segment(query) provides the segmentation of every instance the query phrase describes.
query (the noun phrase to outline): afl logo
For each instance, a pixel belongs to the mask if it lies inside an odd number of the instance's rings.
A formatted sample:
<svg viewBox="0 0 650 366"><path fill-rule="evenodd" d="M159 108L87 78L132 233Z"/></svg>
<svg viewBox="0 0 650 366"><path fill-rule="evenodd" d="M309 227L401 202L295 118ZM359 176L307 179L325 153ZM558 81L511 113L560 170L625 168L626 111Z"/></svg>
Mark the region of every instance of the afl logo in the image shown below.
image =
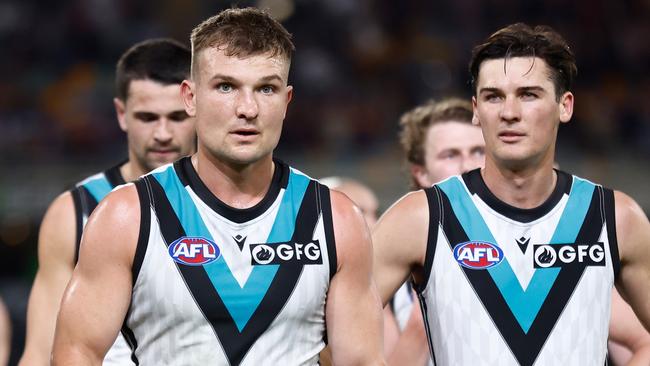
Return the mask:
<svg viewBox="0 0 650 366"><path fill-rule="evenodd" d="M181 237L173 242L168 249L169 254L175 262L182 264L193 266L200 266L215 261L220 255L220 250L214 242L202 237Z"/></svg>
<svg viewBox="0 0 650 366"><path fill-rule="evenodd" d="M491 243L475 241L468 241L470 242L459 243L454 249L454 256L457 262L462 266L466 268L478 270L481 269L487 269L498 265L503 259L503 251L497 246Z"/></svg>

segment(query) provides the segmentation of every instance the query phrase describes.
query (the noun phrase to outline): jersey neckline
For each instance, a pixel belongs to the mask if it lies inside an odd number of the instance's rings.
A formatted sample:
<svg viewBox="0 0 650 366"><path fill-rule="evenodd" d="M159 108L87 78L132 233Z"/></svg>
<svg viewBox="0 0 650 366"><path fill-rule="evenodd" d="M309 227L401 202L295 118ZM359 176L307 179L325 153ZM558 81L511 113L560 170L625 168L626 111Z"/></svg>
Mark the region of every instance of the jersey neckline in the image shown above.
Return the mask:
<svg viewBox="0 0 650 366"><path fill-rule="evenodd" d="M251 207L243 209L239 209L228 205L214 195L200 178L191 162L190 157L184 157L174 163L174 168L179 178L184 186L189 186L204 203L217 213L227 219L236 223L243 223L254 219L264 213L275 201L281 189L287 187L289 174L289 167L280 160L274 159L275 168L269 189L261 201Z"/></svg>
<svg viewBox="0 0 650 366"><path fill-rule="evenodd" d="M104 175L113 188L120 185L126 184L125 180L121 173L120 168L129 161L126 159L104 171Z"/></svg>
<svg viewBox="0 0 650 366"><path fill-rule="evenodd" d="M491 192L485 183L479 169L476 169L463 174L462 178L464 182L471 194L477 194L491 209L508 218L519 222L526 223L534 221L542 217L552 210L557 205L564 195L570 193L572 182L571 175L565 172L553 169L557 174L557 181L553 191L549 197L540 205L534 208L528 209L519 208L502 201Z"/></svg>

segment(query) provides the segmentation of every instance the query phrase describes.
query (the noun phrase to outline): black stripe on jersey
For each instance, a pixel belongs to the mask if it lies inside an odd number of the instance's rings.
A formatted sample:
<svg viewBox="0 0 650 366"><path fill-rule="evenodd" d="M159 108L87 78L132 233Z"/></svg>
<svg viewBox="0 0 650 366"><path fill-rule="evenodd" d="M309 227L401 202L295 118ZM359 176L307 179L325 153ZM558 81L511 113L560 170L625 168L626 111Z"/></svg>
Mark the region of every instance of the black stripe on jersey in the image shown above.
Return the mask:
<svg viewBox="0 0 650 366"><path fill-rule="evenodd" d="M442 209L439 189L435 186L423 190L425 191L429 210L429 220L427 240L424 265L424 273L422 283L416 283L414 278L413 280L415 291L423 292L429 280L433 266L433 262L436 248L439 226L442 216Z"/></svg>
<svg viewBox="0 0 650 366"><path fill-rule="evenodd" d="M434 366L437 365L433 344L433 338L431 333L429 321L428 316L428 310L425 298L422 293L418 293L418 297L420 305L424 323L426 336L428 341L428 345L432 361Z"/></svg>
<svg viewBox="0 0 650 366"><path fill-rule="evenodd" d="M83 220L85 216L86 220L91 214L98 204L97 200L93 197L87 189L82 186L77 187L73 190L78 191L79 197L79 204L80 210L75 213L77 217L77 221L81 223L80 227L83 232ZM81 241L81 232L76 243L75 254L75 264L78 260L79 252Z"/></svg>
<svg viewBox="0 0 650 366"><path fill-rule="evenodd" d="M113 188L120 185L126 184L126 183L120 171L120 167L127 163L129 160L124 160L118 164L104 171L104 175L111 186Z"/></svg>
<svg viewBox="0 0 650 366"><path fill-rule="evenodd" d="M238 209L230 206L217 198L201 180L193 166L190 157L186 157L179 160L174 163L174 169L182 184L186 186L190 186L197 195L204 202L215 212L231 221L238 223L243 223L251 220L259 216L266 211L275 201L281 189L287 187L289 174L289 166L277 160L274 160L275 167L270 187L263 199L258 203L252 207L244 209Z"/></svg>
<svg viewBox="0 0 650 366"><path fill-rule="evenodd" d="M236 365L241 362L252 345L269 326L285 305L295 287L302 272L303 267L294 263L280 265L273 280L261 302L240 334L240 332L218 293L213 286L204 269L199 266L190 266L176 265L198 306L214 330L230 363ZM152 190L154 207L164 239L168 246L177 239L186 235L184 230L160 184L150 176L142 178ZM316 208L320 205L317 201L317 185L316 181L311 181L308 186L297 216L292 241L302 242L311 240L320 213Z"/></svg>
<svg viewBox="0 0 650 366"><path fill-rule="evenodd" d="M147 184L141 179L134 182L137 191L140 204L140 210L141 214L138 240L132 266L132 284L135 285L137 279L145 256L149 239L151 219L151 202L153 202L153 198Z"/></svg>
<svg viewBox="0 0 650 366"><path fill-rule="evenodd" d="M581 278L586 266L575 265L562 268L530 328L526 334L520 326L488 271L484 270L474 270L462 267L462 269L477 295L520 365L532 365L535 361ZM598 190L594 190L589 208L575 242L592 243L598 240L602 225L600 206L600 197ZM457 244L469 241L468 237L459 221L452 210L449 200L445 193L441 192L442 203L444 211L444 219L443 230L449 242L452 252Z"/></svg>
<svg viewBox="0 0 650 366"><path fill-rule="evenodd" d="M327 245L329 265L330 281L337 272L337 255L333 225L331 201L329 188L320 184L318 186L321 205L321 210L323 217L323 223Z"/></svg>
<svg viewBox="0 0 650 366"><path fill-rule="evenodd" d="M139 365L139 361L135 353L138 346L137 340L136 340L134 332L126 325L126 318L127 320L131 309L129 308L125 317L125 321L121 329L121 333L125 339L126 343L128 344L131 349L131 359L135 365Z"/></svg>
<svg viewBox="0 0 650 366"><path fill-rule="evenodd" d="M605 213L605 218L607 225L607 234L608 238L613 270L615 279L617 278L620 271L620 260L617 239L615 213L615 202L613 190L603 188L604 202L603 204Z"/></svg>
<svg viewBox="0 0 650 366"><path fill-rule="evenodd" d="M76 187L70 190L73 201L75 216L76 227L75 248L74 261L75 265L78 261L78 258L81 239L82 234L83 230L83 217L80 187Z"/></svg>
<svg viewBox="0 0 650 366"><path fill-rule="evenodd" d="M571 175L562 171L556 170L557 178L557 182L553 191L547 200L538 207L530 209L524 209L512 206L500 200L489 190L482 177L479 169L475 169L462 175L462 178L467 188L471 194L476 194L489 206L497 212L513 220L524 223L532 222L542 217L555 207L562 198L564 194L569 194L570 192L573 179Z"/></svg>

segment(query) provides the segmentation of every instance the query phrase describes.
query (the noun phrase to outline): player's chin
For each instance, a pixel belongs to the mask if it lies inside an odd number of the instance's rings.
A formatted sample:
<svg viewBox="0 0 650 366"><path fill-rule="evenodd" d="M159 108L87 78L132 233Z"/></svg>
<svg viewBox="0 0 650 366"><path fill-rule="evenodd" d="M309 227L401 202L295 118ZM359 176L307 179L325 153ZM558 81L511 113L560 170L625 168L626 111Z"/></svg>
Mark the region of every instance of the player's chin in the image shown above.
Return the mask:
<svg viewBox="0 0 650 366"><path fill-rule="evenodd" d="M271 153L271 151L262 150L258 147L249 146L247 147L239 147L231 151L228 157L229 161L238 165L249 165L259 161Z"/></svg>
<svg viewBox="0 0 650 366"><path fill-rule="evenodd" d="M177 150L172 152L166 152L162 153L158 152L149 152L147 158L147 164L152 170L164 165L168 164L180 159L181 155Z"/></svg>

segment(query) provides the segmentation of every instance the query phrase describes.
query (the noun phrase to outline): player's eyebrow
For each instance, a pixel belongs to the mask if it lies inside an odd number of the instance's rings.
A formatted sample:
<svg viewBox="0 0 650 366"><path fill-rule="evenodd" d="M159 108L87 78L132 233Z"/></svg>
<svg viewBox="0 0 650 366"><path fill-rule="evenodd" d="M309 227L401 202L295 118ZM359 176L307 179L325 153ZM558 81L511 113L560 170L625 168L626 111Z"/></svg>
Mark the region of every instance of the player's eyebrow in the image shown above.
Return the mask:
<svg viewBox="0 0 650 366"><path fill-rule="evenodd" d="M501 89L494 87L483 87L479 89L479 94L484 93L502 93Z"/></svg>

